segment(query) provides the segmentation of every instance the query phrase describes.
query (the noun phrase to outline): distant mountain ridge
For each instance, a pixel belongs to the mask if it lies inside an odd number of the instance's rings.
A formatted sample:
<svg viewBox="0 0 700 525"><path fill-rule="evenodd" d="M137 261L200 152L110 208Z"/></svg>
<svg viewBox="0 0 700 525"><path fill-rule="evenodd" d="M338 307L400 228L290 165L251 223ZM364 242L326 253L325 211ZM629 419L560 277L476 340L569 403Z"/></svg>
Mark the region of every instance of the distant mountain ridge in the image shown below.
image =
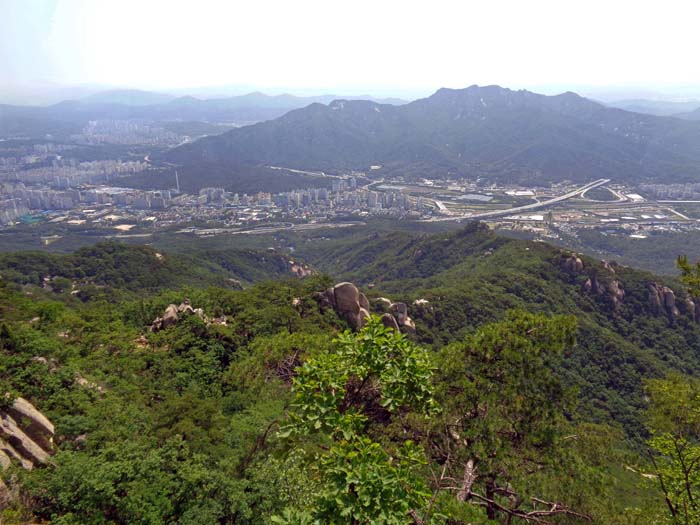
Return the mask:
<svg viewBox="0 0 700 525"><path fill-rule="evenodd" d="M339 97L332 94L314 97L300 97L288 94L270 95L258 92L225 98L202 99L189 96L177 97L167 94L135 90L112 90L98 93L76 100L67 100L48 106L24 106L0 105L0 137L19 136L39 138L48 133L64 138L79 131L89 120L106 119L120 120L129 119L139 119L157 121L187 121L241 125L277 118L290 111L315 103L326 104ZM401 104L407 102L399 99L376 99L382 103ZM363 97L352 97L359 100Z"/></svg>
<svg viewBox="0 0 700 525"><path fill-rule="evenodd" d="M605 105L628 111L648 114L660 116L680 116L700 108L700 100L676 101L641 99L630 99L626 100L622 100L606 103Z"/></svg>
<svg viewBox="0 0 700 525"><path fill-rule="evenodd" d="M119 104L131 106L141 106L166 103L172 101L175 97L169 94L133 89L128 89L120 90L116 89L103 91L87 96L79 100L84 103L97 104Z"/></svg>
<svg viewBox="0 0 700 525"><path fill-rule="evenodd" d="M473 86L463 89L440 89L431 96L398 107L369 101L336 100L327 105L313 104L270 121L232 130L216 137L208 137L168 152L162 159L182 165L193 165L203 162L224 165L273 165L293 168L335 171L354 169L365 170L374 164L383 166L381 174L400 174L410 177L478 176L512 181L544 183L565 180L579 181L607 177L617 180L700 180L700 124L673 118L639 114L605 106L570 92L554 96L539 95L525 90L515 91L496 86Z"/></svg>
<svg viewBox="0 0 700 525"><path fill-rule="evenodd" d="M696 120L700 121L700 108L698 108L693 111L686 113L685 113L678 115L681 118L688 120Z"/></svg>

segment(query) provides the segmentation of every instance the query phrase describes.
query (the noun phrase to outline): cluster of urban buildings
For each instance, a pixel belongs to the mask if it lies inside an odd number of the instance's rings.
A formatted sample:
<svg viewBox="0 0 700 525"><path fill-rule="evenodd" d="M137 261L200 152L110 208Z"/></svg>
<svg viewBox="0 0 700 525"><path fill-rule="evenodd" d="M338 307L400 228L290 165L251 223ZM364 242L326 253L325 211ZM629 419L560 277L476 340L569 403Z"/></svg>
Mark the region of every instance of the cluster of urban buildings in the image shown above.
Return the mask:
<svg viewBox="0 0 700 525"><path fill-rule="evenodd" d="M106 143L113 144L132 145L136 144L143 145L174 145L182 142L183 137L176 133L165 129L148 121L140 120L118 120L104 119L89 121L80 134L70 136L71 140L78 144L102 144Z"/></svg>
<svg viewBox="0 0 700 525"><path fill-rule="evenodd" d="M14 198L0 197L0 224L6 224L15 222L23 216L28 215L30 211L26 203L22 199Z"/></svg>
<svg viewBox="0 0 700 525"><path fill-rule="evenodd" d="M4 145L0 150L0 171L10 170L29 165L38 163L50 157L55 159L60 157L60 154L75 147L71 145L48 143L43 144L20 144Z"/></svg>
<svg viewBox="0 0 700 525"><path fill-rule="evenodd" d="M639 184L639 191L648 197L664 200L666 199L673 200L700 200L700 183L686 183L684 184Z"/></svg>
<svg viewBox="0 0 700 525"><path fill-rule="evenodd" d="M0 167L0 182L14 182L35 185L46 185L52 188L65 189L87 184L103 184L115 178L122 177L140 172L146 169L147 165L144 161L101 160L97 161L81 162L71 159L54 158L50 161L45 162L43 166L24 169L14 169L8 166Z"/></svg>
<svg viewBox="0 0 700 525"><path fill-rule="evenodd" d="M347 212L357 211L376 212L403 212L422 209L423 204L422 199L413 197L403 193L394 191L380 192L358 187L356 177L334 178L330 187L310 188L278 193L260 192L253 194L243 194L227 192L222 188L202 188L197 198L197 205L215 205L223 207L276 207L289 213L323 214L341 210Z"/></svg>
<svg viewBox="0 0 700 525"><path fill-rule="evenodd" d="M321 215L334 211L355 212L365 211L372 213L402 213L414 210L421 210L423 206L422 199L413 197L403 193L394 191L380 192L359 188L353 183L342 185L334 183L335 188L311 188L273 194L266 192L259 192L251 195L225 192L223 188L204 188L199 191L198 204L217 204L221 206L241 207L256 206L269 207L274 206L292 214L299 213Z"/></svg>
<svg viewBox="0 0 700 525"><path fill-rule="evenodd" d="M101 186L80 189L70 188L63 190L29 187L22 183L5 183L0 186L0 194L9 201L17 201L22 210L69 210L84 204L97 204L130 207L137 209L165 209L171 205L171 192L167 190L159 191L146 191L115 187Z"/></svg>

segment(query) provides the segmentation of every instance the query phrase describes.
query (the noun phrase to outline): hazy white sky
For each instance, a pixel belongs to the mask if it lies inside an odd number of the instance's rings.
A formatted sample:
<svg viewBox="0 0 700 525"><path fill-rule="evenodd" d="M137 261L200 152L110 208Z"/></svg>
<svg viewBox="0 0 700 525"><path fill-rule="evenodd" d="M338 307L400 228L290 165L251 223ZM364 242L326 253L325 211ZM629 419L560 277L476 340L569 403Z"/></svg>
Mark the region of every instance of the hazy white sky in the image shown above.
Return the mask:
<svg viewBox="0 0 700 525"><path fill-rule="evenodd" d="M376 90L387 88L414 90L496 83L508 86L555 84L700 84L699 1L595 0L426 0L346 0L0 0L0 83L16 84L39 78L64 83L92 83L161 89L210 85L241 84L302 90L313 88Z"/></svg>

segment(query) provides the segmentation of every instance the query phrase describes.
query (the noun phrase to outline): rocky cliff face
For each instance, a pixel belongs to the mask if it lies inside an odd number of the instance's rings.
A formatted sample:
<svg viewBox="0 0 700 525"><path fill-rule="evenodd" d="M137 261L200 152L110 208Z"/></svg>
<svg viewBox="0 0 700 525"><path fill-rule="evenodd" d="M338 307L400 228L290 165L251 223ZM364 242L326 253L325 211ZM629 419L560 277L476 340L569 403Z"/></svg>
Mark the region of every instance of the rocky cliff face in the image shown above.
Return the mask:
<svg viewBox="0 0 700 525"><path fill-rule="evenodd" d="M16 399L7 408L0 408L0 470L8 469L11 465L16 465L28 470L32 469L36 466L48 463L54 450L53 444L54 426L42 413L26 400L20 397ZM0 477L0 510L14 496Z"/></svg>

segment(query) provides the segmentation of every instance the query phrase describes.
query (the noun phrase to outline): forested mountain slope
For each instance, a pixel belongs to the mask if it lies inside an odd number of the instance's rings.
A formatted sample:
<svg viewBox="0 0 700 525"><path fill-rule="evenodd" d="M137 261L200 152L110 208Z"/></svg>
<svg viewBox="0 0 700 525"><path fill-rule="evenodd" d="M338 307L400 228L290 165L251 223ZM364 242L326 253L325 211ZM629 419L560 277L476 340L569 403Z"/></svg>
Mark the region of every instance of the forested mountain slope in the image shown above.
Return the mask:
<svg viewBox="0 0 700 525"><path fill-rule="evenodd" d="M430 235L395 233L309 243L296 254L334 277L310 276L300 280L276 255L202 251L187 257L109 243L68 255L6 254L0 261L0 389L28 400L55 425L55 455L49 464L27 471L14 464L1 477L18 496L4 504L3 521L24 523L39 520L65 525L133 523L248 524L328 522L320 517L355 511L360 523L416 523L483 524L527 523L526 517L556 510L545 522L630 524L629 516L657 516L665 510L656 485L640 474L651 468L642 452L648 437L646 381L673 373L700 373L698 308L678 282L663 282L651 274L587 258L543 244L500 238L477 223L455 233ZM335 310L354 307L335 293L333 309L325 299L329 285L351 278L368 297L359 301L379 315L390 297L399 316L404 301L416 328L401 336L372 320L359 334L347 334L332 342L348 325ZM231 275L244 279L242 291L213 286ZM469 467L475 470L467 491L462 477ZM277 280L248 286L266 273ZM399 521L377 519L382 511Z"/></svg>
<svg viewBox="0 0 700 525"><path fill-rule="evenodd" d="M288 277L307 271L304 266L280 255L249 250L206 250L196 254L163 254L150 247L130 245L113 242L104 242L91 247L82 248L73 254L61 255L38 252L20 252L0 254L0 273L5 279L24 284L42 285L50 289L56 286L56 281L63 282L68 280L75 293L84 292L86 287L106 287L115 292L122 290L143 293L188 286L239 286L257 281Z"/></svg>
<svg viewBox="0 0 700 525"><path fill-rule="evenodd" d="M565 180L585 181L606 177L618 180L697 180L700 176L700 124L675 118L640 114L607 107L569 92L554 96L540 95L523 90L513 91L496 86L472 86L465 89L441 89L431 96L398 107L367 101L336 100L328 105L313 104L270 121L233 130L218 136L204 138L166 153L165 160L187 166L203 162L231 166L281 166L300 169L336 171L353 169L368 170L370 166L383 166L379 174L424 177L467 176L523 182L540 183Z"/></svg>
<svg viewBox="0 0 700 525"><path fill-rule="evenodd" d="M506 310L516 308L545 313L575 315L579 321L578 345L565 357L562 371L568 383L579 387L584 416L599 421L617 420L633 434L642 433L639 411L643 409L643 377L661 377L672 369L690 374L700 374L700 309L677 281L619 265L604 263L541 243L508 239L495 235L482 225L472 224L458 232L437 235L385 234L307 246L306 257L315 267L364 286L372 286L371 295L385 293L409 303L424 298L430 306L413 308L412 316L417 325L416 337L426 344L440 345L459 339L481 324L501 318Z"/></svg>

